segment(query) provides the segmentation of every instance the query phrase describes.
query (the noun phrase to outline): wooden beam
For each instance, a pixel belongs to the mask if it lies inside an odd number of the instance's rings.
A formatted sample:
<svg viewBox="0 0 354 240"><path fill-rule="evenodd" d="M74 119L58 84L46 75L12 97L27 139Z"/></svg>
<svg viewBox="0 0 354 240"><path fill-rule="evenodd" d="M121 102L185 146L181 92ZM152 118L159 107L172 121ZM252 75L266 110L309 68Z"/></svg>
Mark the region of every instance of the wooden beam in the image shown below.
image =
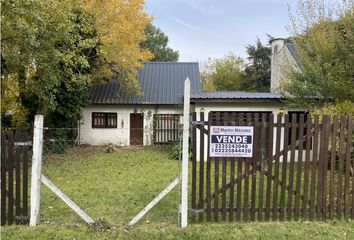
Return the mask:
<svg viewBox="0 0 354 240"><path fill-rule="evenodd" d="M94 220L87 215L83 210L70 199L58 188L48 179L43 175L42 174L41 179L42 183L46 186L56 195L65 203L76 213L87 223L90 225L94 223Z"/></svg>
<svg viewBox="0 0 354 240"><path fill-rule="evenodd" d="M142 210L127 224L130 226L131 226L135 224L151 209L163 198L175 187L177 186L179 182L179 178L177 178L171 183L157 196Z"/></svg>

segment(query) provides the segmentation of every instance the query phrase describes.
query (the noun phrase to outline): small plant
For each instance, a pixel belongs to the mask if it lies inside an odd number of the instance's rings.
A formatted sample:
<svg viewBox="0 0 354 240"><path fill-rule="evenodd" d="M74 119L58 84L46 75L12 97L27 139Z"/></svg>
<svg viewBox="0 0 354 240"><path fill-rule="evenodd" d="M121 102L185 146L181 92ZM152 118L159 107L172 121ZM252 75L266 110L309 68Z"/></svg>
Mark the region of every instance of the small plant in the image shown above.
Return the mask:
<svg viewBox="0 0 354 240"><path fill-rule="evenodd" d="M171 149L170 158L176 160L182 159L182 141L178 140L173 144L173 145ZM189 137L189 160L192 160L192 151L191 140Z"/></svg>
<svg viewBox="0 0 354 240"><path fill-rule="evenodd" d="M173 145L171 149L171 151L170 155L171 159L177 160L181 159L182 151L181 147L182 149L181 143L180 141L176 141Z"/></svg>

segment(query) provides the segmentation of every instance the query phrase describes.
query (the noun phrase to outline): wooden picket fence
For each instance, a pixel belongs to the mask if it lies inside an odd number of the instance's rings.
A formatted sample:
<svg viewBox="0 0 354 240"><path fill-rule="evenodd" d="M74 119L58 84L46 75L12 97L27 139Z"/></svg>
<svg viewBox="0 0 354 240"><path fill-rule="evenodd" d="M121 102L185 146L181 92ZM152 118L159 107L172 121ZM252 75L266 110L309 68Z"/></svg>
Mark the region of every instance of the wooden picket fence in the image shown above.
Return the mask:
<svg viewBox="0 0 354 240"><path fill-rule="evenodd" d="M24 133L9 131L5 131L1 133L1 225L21 224L29 222L28 203L28 191L29 187L28 180L29 156L31 148L28 134Z"/></svg>
<svg viewBox="0 0 354 240"><path fill-rule="evenodd" d="M210 112L206 121L203 113L198 114L192 113L192 182L191 203L192 221L237 221L300 220L354 219L354 190L353 169L354 165L353 148L353 116L326 116L295 114L247 113L231 112ZM253 153L252 158L228 158L210 157L208 152L209 132L210 126L254 126L254 134Z"/></svg>

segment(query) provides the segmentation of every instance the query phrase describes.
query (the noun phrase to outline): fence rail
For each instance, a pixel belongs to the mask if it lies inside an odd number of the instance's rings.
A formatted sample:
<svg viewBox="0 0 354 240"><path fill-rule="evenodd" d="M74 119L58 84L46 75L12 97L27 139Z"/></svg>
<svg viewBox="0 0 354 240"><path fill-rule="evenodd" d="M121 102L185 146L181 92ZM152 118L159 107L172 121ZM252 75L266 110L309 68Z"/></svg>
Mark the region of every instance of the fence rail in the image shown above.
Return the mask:
<svg viewBox="0 0 354 240"><path fill-rule="evenodd" d="M10 225L14 223L18 224L22 223L26 223L29 221L28 210L28 180L29 156L31 147L28 134L19 132L9 131L1 133L1 226L6 224Z"/></svg>
<svg viewBox="0 0 354 240"><path fill-rule="evenodd" d="M209 121L205 121L203 112L199 117L193 112L192 137L193 152L192 169L192 220L201 222L206 221L244 221L318 219L316 220L339 219L354 219L353 140L353 116L326 116L295 114L275 115L266 113L210 112L208 116ZM210 126L254 126L253 156L250 158L210 157L208 152L209 132Z"/></svg>

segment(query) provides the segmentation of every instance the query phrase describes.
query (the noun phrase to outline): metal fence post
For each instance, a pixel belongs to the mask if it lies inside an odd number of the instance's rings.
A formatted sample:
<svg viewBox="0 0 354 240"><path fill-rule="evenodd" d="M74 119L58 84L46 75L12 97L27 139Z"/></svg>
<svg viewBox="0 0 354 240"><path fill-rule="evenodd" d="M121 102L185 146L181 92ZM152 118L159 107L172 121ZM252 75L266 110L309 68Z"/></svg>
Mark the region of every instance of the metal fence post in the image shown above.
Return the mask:
<svg viewBox="0 0 354 240"><path fill-rule="evenodd" d="M31 182L30 210L30 226L36 226L39 214L40 204L40 197L41 175L42 158L43 142L43 115L36 115L34 122L33 145L32 171Z"/></svg>
<svg viewBox="0 0 354 240"><path fill-rule="evenodd" d="M183 138L182 159L181 192L181 227L183 228L187 227L188 223L188 165L189 155L188 151L189 147L189 125L190 103L190 82L189 78L186 78L184 86L184 101L183 124Z"/></svg>

